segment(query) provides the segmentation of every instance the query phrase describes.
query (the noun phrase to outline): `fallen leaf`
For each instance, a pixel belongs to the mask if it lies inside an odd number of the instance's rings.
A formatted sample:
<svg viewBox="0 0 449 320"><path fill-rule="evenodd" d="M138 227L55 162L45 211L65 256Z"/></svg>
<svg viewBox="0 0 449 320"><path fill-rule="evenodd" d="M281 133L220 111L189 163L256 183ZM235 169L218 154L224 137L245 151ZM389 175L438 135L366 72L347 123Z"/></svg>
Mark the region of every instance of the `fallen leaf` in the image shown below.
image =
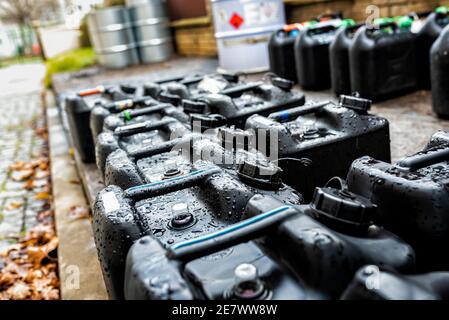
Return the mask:
<svg viewBox="0 0 449 320"><path fill-rule="evenodd" d="M25 283L21 281L18 281L6 291L6 292L10 299L15 300L21 300L25 299L31 295L31 291L29 286Z"/></svg>
<svg viewBox="0 0 449 320"><path fill-rule="evenodd" d="M69 217L75 220L80 219L86 219L90 217L90 210L88 207L84 206L74 206L69 209Z"/></svg>
<svg viewBox="0 0 449 320"><path fill-rule="evenodd" d="M24 168L25 164L25 162L21 161L14 163L9 166L10 170L14 171L17 170L22 170Z"/></svg>
<svg viewBox="0 0 449 320"><path fill-rule="evenodd" d="M37 200L46 200L50 199L51 195L47 192L40 192L36 194L34 198Z"/></svg>
<svg viewBox="0 0 449 320"><path fill-rule="evenodd" d="M21 208L23 205L23 203L18 201L13 201L9 203L5 208L6 211L11 211Z"/></svg>
<svg viewBox="0 0 449 320"><path fill-rule="evenodd" d="M34 170L30 169L26 169L18 171L13 171L11 175L11 179L14 181L18 182L26 180L30 178L34 174Z"/></svg>

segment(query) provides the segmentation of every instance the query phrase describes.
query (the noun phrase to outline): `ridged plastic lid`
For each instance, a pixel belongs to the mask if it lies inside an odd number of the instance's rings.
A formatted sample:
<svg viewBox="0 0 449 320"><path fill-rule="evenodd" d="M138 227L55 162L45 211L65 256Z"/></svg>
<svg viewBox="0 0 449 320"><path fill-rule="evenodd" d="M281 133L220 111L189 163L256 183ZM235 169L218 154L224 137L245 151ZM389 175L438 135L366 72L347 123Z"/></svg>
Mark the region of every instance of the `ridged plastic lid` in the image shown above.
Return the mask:
<svg viewBox="0 0 449 320"><path fill-rule="evenodd" d="M282 184L282 180L281 177L283 172L281 168L275 165L271 162L253 159L248 159L243 162L239 167L238 172L239 177L246 182L251 185L262 188L275 189L279 188Z"/></svg>
<svg viewBox="0 0 449 320"><path fill-rule="evenodd" d="M200 126L202 132L206 130L220 127L226 124L226 119L224 116L217 114L206 115L196 114L192 114L190 118L192 127L196 126Z"/></svg>
<svg viewBox="0 0 449 320"><path fill-rule="evenodd" d="M436 8L435 12L443 14L445 14L449 13L449 7L445 6L441 6L437 8Z"/></svg>
<svg viewBox="0 0 449 320"><path fill-rule="evenodd" d="M346 225L350 225L359 227L371 225L376 215L377 207L368 199L345 190L340 190L332 188L317 188L316 190L310 206L316 214L320 217L326 218L334 222Z"/></svg>
<svg viewBox="0 0 449 320"><path fill-rule="evenodd" d="M204 114L207 107L207 104L203 102L188 100L183 100L182 103L183 108L185 113L195 113Z"/></svg>

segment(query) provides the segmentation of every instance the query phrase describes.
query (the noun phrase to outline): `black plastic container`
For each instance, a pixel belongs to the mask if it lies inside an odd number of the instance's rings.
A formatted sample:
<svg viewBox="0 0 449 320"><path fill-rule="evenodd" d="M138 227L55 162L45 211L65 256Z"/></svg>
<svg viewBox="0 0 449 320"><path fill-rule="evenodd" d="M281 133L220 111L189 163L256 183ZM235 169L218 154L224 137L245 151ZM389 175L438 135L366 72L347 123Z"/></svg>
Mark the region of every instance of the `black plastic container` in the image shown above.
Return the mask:
<svg viewBox="0 0 449 320"><path fill-rule="evenodd" d="M352 20L344 20L342 21L332 21L307 28L301 32L295 43L295 58L298 82L303 89L310 90L323 90L331 87L331 73L329 59L329 47L335 37L340 26L352 23Z"/></svg>
<svg viewBox="0 0 449 320"><path fill-rule="evenodd" d="M435 12L430 14L424 24L417 36L417 59L419 82L420 88L429 90L431 88L430 71L430 51L433 44L437 38L438 38L445 26L449 25L449 12L445 8L440 8Z"/></svg>
<svg viewBox="0 0 449 320"><path fill-rule="evenodd" d="M142 122L139 122L115 128L114 132L104 132L100 134L95 148L96 152L96 156L97 166L104 178L105 172L106 160L110 154L119 149L131 157L142 158L150 154L146 150L153 149L159 150L161 148L169 150L174 147L179 138L191 132L189 127L175 119L167 116L157 119L153 119ZM133 186L140 183L140 181L134 184L128 183L124 185L119 185L125 188L129 186Z"/></svg>
<svg viewBox="0 0 449 320"><path fill-rule="evenodd" d="M119 114L127 110L132 110L142 108L154 107L161 104L159 102L150 97L136 97L112 102L105 102L100 101L95 103L94 107L91 112L90 119L90 127L93 137L94 144L95 144L98 136L103 130L104 122L107 117L114 114Z"/></svg>
<svg viewBox="0 0 449 320"><path fill-rule="evenodd" d="M431 75L432 97L432 101L433 111L440 117L445 118L449 118L449 93L447 89L447 84L449 80L449 59L447 53L449 49L449 26L447 26L441 33L439 37L432 46L431 53Z"/></svg>
<svg viewBox="0 0 449 320"><path fill-rule="evenodd" d="M449 300L449 272L437 272L425 274L409 276L402 275L388 270L383 270L374 265L370 265L364 267L358 271L353 280L342 296L343 300Z"/></svg>
<svg viewBox="0 0 449 320"><path fill-rule="evenodd" d="M247 219L230 227L170 246L165 246L153 237L145 237L135 243L128 253L125 283L125 299L183 300L198 299L221 300L287 300L292 299L297 300L310 299L309 290L301 283L295 279L277 262L264 253L253 240L258 238L269 232L294 212L289 206L283 206L261 214L254 218ZM173 289L163 292L157 288L162 284ZM151 284L157 281L157 285Z"/></svg>
<svg viewBox="0 0 449 320"><path fill-rule="evenodd" d="M265 194L274 196L283 203L298 204L303 200L297 192L283 184L280 179L280 169L272 165L268 166L250 162L243 163L239 171L225 169L200 161L184 167L178 173L169 168L162 180L132 188L125 191L115 186L111 186L100 192L96 200L93 212L94 218L93 225L100 261L108 291L112 298L123 298L123 289L126 253L133 242L146 235L152 235L165 246L185 240L192 239L238 222L242 219L248 201L256 194ZM260 176L260 169L271 168L271 174Z"/></svg>
<svg viewBox="0 0 449 320"><path fill-rule="evenodd" d="M296 70L295 53L294 44L301 31L310 26L315 26L321 22L328 23L329 20L341 20L341 13L335 13L333 14L328 14L320 16L310 21L302 23L297 23L284 26L284 28L273 33L270 39L268 46L270 65L270 71L279 76L292 81L297 82L298 80Z"/></svg>
<svg viewBox="0 0 449 320"><path fill-rule="evenodd" d="M184 77L166 79L155 82L147 83L144 86L144 95L150 96L159 101L172 104L176 106L180 106L183 99L193 99L206 94L217 93L241 84L238 75L218 74L212 74L208 75L196 75Z"/></svg>
<svg viewBox="0 0 449 320"><path fill-rule="evenodd" d="M147 121L156 121L161 120L161 117L168 116L177 120L182 123L189 124L190 116L182 111L182 108L179 108L167 103L158 103L152 106L139 108L134 110L126 110L116 114L109 114L104 119L102 132L114 132L119 127L136 124Z"/></svg>
<svg viewBox="0 0 449 320"><path fill-rule="evenodd" d="M77 94L69 95L65 100L65 111L67 115L69 125L70 133L74 147L77 151L84 162L89 163L95 161L95 153L93 136L90 127L90 115L96 101L116 101L125 99L130 97L120 89L113 87L100 87L81 91Z"/></svg>
<svg viewBox="0 0 449 320"><path fill-rule="evenodd" d="M258 136L258 149L271 159L279 158L278 165L287 173L284 181L304 195L306 201L310 201L316 186L322 186L331 178L335 176L345 177L353 161L361 156L368 155L375 155L385 161L390 161L390 148L389 125L387 119L368 114L368 110L371 104L369 100L346 96L342 96L341 103L337 105L327 102L304 106L272 114L268 118L256 115L250 118L247 122L246 129L254 130ZM277 158L271 151L269 155L260 146L264 142L271 150L278 152Z"/></svg>
<svg viewBox="0 0 449 320"><path fill-rule="evenodd" d="M449 238L449 191L448 187L449 175L449 145L445 140L444 134L439 133L431 141L428 148L421 152L404 159L393 165L367 157L362 158L354 162L347 178L350 189L371 199L379 208L381 224L407 241L414 247L417 254L417 264L420 270L427 271L449 270L449 256L440 253L446 249Z"/></svg>
<svg viewBox="0 0 449 320"><path fill-rule="evenodd" d="M218 114L224 116L228 125L243 128L247 119L251 116L257 114L267 116L272 113L281 110L298 106L302 106L305 102L305 95L299 92L292 91L293 83L289 80L277 77L273 77L270 85L263 82L250 82L227 89L218 94L209 94L197 99L193 102L197 102L196 110L191 110L191 113L214 114ZM184 100L184 109L186 112L186 103L192 104L192 102Z"/></svg>
<svg viewBox="0 0 449 320"><path fill-rule="evenodd" d="M403 22L400 27L396 22L388 22L379 24L377 28L370 29L365 26L358 30L350 49L350 60L351 88L352 92L357 92L362 96L375 101L379 101L410 92L418 88L418 76L416 58L416 35L410 31L411 19L407 22Z"/></svg>
<svg viewBox="0 0 449 320"><path fill-rule="evenodd" d="M349 54L349 50L356 32L362 25L358 24L359 25L354 25L343 27L339 30L334 40L331 44L329 49L330 51L330 60L331 76L332 88L336 95L347 95L352 93L350 75Z"/></svg>
<svg viewBox="0 0 449 320"><path fill-rule="evenodd" d="M270 65L270 71L277 75L297 83L297 78L294 54L294 43L302 29L299 24L298 26L285 28L274 32L270 39L268 46Z"/></svg>
<svg viewBox="0 0 449 320"><path fill-rule="evenodd" d="M292 272L308 286L330 299L335 299L339 298L359 268L366 264L381 264L389 268L406 273L413 273L415 269L415 257L413 249L401 239L374 223L378 214L377 207L366 198L348 191L341 179L333 179L326 188L317 188L311 203L307 205L296 207L297 214L288 219L272 234L266 236L262 242L262 246L277 259L289 267ZM256 200L249 203L254 206L250 212L264 212L280 206L278 201L267 197L260 197Z"/></svg>

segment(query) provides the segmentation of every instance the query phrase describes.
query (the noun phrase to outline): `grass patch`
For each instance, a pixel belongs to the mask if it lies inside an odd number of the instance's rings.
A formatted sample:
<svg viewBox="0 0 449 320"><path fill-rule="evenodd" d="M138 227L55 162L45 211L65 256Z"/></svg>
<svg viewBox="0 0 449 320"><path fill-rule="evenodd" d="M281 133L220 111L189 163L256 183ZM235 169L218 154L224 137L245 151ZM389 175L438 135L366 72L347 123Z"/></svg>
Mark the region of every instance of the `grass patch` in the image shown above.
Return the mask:
<svg viewBox="0 0 449 320"><path fill-rule="evenodd" d="M57 73L74 71L78 71L84 68L94 65L96 62L96 57L93 49L89 48L83 48L61 54L51 59L47 60L46 65L47 70L45 78L45 83L46 87L50 87L52 84L52 75Z"/></svg>

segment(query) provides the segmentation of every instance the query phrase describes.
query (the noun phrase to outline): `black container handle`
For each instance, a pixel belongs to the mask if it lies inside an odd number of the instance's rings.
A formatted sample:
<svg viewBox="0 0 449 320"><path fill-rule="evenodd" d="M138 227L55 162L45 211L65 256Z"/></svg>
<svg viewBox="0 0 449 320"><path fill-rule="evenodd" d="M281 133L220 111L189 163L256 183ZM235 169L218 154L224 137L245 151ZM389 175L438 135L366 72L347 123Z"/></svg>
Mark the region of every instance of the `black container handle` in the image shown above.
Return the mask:
<svg viewBox="0 0 449 320"><path fill-rule="evenodd" d="M322 14L316 17L316 20L320 21L327 18L332 19L342 19L343 17L343 16L342 12L336 12L332 13L328 13Z"/></svg>
<svg viewBox="0 0 449 320"><path fill-rule="evenodd" d="M178 191L196 186L202 183L204 180L212 175L222 172L220 168L214 166L207 168L201 169L182 176L176 177L169 179L140 186L135 187L125 190L125 196L132 198L134 200L139 200L158 196Z"/></svg>
<svg viewBox="0 0 449 320"><path fill-rule="evenodd" d="M339 28L333 25L324 25L322 26L313 26L309 28L306 29L306 32L307 34L316 33L318 30L323 32L324 33L336 30Z"/></svg>
<svg viewBox="0 0 449 320"><path fill-rule="evenodd" d="M345 32L348 32L346 33L352 32L357 30L365 25L365 23L358 23L360 24L350 25L345 28Z"/></svg>
<svg viewBox="0 0 449 320"><path fill-rule="evenodd" d="M125 111L120 114L120 117L124 119L129 120L140 116L149 115L162 112L163 111L168 108L173 107L171 106L173 105L165 103L167 104L160 104L153 106L135 110L129 110Z"/></svg>
<svg viewBox="0 0 449 320"><path fill-rule="evenodd" d="M187 77L183 76L174 76L176 77L172 77L159 80L153 82L160 85L173 82L179 82L185 79Z"/></svg>
<svg viewBox="0 0 449 320"><path fill-rule="evenodd" d="M401 160L395 166L399 168L408 171L415 171L422 168L445 161L449 161L449 146L448 145L441 147L442 146L432 149L430 149L425 152L414 155Z"/></svg>
<svg viewBox="0 0 449 320"><path fill-rule="evenodd" d="M152 121L147 121L130 125L122 126L115 129L114 134L119 137L124 137L140 133L148 132L156 130L163 130L167 128L167 126L175 122L175 119L164 119L156 122Z"/></svg>
<svg viewBox="0 0 449 320"><path fill-rule="evenodd" d="M256 239L264 236L274 229L282 222L298 212L291 206L285 205L243 221L218 231L190 240L178 243L168 248L167 255L169 259L180 261L184 263L191 261L197 258L205 256L228 248L234 245Z"/></svg>
<svg viewBox="0 0 449 320"><path fill-rule="evenodd" d="M324 101L326 102L317 103L315 104L297 107L278 112L273 113L269 115L269 118L275 121L280 122L287 122L300 116L318 112L320 111L326 106L333 103L330 101Z"/></svg>
<svg viewBox="0 0 449 320"><path fill-rule="evenodd" d="M226 89L221 91L220 94L228 96L232 98L235 98L240 96L246 92L254 91L254 90L258 88L265 83L261 81L257 82L256 82L239 85Z"/></svg>
<svg viewBox="0 0 449 320"><path fill-rule="evenodd" d="M103 105L103 107L111 112L117 113L127 109L146 104L147 103L152 101L154 100L150 97L140 97L136 98L132 98L120 100L108 103Z"/></svg>
<svg viewBox="0 0 449 320"><path fill-rule="evenodd" d="M366 33L370 35L374 33L376 31L384 29L389 28L391 27L394 31L398 29L398 26L396 22L385 22L381 23L376 25L375 24L373 28L366 28Z"/></svg>

